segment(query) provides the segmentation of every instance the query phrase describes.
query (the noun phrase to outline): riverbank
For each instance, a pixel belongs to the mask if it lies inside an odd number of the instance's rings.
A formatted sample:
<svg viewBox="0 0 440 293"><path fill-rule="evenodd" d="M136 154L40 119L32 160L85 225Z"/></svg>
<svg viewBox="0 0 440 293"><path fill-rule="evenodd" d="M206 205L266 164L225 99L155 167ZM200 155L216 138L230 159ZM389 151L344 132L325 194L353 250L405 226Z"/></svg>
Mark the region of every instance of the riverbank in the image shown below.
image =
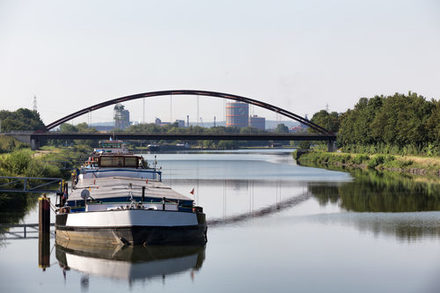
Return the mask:
<svg viewBox="0 0 440 293"><path fill-rule="evenodd" d="M436 178L440 178L440 157L403 156L395 155L373 154L375 155L346 153L336 153L313 151L301 153L295 152L293 156L297 160L298 164L305 166L324 167L324 168L333 167L340 167L352 169L375 169L381 171L387 171L404 174L410 174Z"/></svg>
<svg viewBox="0 0 440 293"><path fill-rule="evenodd" d="M0 176L25 177L41 177L62 178L67 179L70 177L71 171L81 160L84 156L91 152L86 146L66 147L61 148L49 147L45 147L40 151L32 151L21 146L7 153L0 154ZM35 203L38 198L38 194L16 193L6 193L2 192L0 195L0 223L17 223ZM0 183L6 183L8 179L2 179Z"/></svg>

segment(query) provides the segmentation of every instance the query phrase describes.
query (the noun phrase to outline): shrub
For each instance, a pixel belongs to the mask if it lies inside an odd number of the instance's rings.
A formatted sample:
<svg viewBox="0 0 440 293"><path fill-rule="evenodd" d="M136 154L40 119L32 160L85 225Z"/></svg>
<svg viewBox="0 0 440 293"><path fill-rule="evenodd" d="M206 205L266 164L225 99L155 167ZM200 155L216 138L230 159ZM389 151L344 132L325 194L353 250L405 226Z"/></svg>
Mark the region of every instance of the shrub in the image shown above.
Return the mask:
<svg viewBox="0 0 440 293"><path fill-rule="evenodd" d="M384 163L385 159L386 158L382 155L377 155L373 157L372 157L368 163L367 166L370 168L374 168Z"/></svg>
<svg viewBox="0 0 440 293"><path fill-rule="evenodd" d="M355 155L352 160L353 163L356 164L360 165L361 164L364 162L368 161L371 158L367 155L362 155L363 154L359 155Z"/></svg>

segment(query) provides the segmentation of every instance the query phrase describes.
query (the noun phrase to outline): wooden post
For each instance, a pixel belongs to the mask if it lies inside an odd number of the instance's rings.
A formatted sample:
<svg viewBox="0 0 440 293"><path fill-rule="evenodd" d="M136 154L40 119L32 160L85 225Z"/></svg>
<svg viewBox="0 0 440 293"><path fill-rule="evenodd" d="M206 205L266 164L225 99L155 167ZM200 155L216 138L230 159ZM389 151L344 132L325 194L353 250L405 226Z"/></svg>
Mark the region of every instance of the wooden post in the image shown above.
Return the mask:
<svg viewBox="0 0 440 293"><path fill-rule="evenodd" d="M142 186L142 202L144 202L145 198L145 193L146 187L144 186Z"/></svg>
<svg viewBox="0 0 440 293"><path fill-rule="evenodd" d="M39 252L38 259L39 267L43 269L43 271L50 266L50 200L44 193L39 199Z"/></svg>
<svg viewBox="0 0 440 293"><path fill-rule="evenodd" d="M47 195L43 194L44 195L39 198L39 231L41 232L45 232L49 233L50 231L50 199L45 196Z"/></svg>

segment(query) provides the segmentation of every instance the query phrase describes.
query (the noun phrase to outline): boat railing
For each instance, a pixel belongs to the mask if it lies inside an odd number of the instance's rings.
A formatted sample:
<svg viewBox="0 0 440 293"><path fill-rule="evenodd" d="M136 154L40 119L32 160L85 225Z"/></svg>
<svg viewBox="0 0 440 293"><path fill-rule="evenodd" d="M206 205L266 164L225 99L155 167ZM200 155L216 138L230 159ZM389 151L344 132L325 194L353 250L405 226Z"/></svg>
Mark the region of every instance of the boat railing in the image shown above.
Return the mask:
<svg viewBox="0 0 440 293"><path fill-rule="evenodd" d="M145 201L138 201L132 200L131 202L125 201L117 201L113 202L109 201L101 201L97 200L91 201L87 201L84 205L84 201L76 201L74 205L69 207L69 212L89 212L100 211L117 210L140 209L146 210L169 211L194 212L193 205L188 205L188 201L182 201L173 199L163 198L159 201L155 200Z"/></svg>
<svg viewBox="0 0 440 293"><path fill-rule="evenodd" d="M87 179L93 178L114 177L116 176L123 177L145 179L161 181L162 179L162 172L158 170L152 169L132 169L126 168L128 169L112 168L106 168L104 169L85 169L81 170L80 178Z"/></svg>

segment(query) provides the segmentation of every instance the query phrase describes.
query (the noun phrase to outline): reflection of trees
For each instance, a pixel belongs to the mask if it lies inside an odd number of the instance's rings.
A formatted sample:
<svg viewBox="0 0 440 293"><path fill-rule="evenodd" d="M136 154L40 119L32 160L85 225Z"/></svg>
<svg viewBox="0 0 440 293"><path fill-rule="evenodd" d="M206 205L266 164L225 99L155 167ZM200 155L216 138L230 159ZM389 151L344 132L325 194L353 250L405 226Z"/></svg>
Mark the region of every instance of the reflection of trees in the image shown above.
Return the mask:
<svg viewBox="0 0 440 293"><path fill-rule="evenodd" d="M348 211L363 212L403 212L426 211L433 211L440 210L440 184L432 184L421 182L416 182L412 178L394 174L374 171L367 171L357 170L351 173L356 179L352 182L346 183L339 186L309 185L309 190L318 200L321 205L339 202L340 207Z"/></svg>
<svg viewBox="0 0 440 293"><path fill-rule="evenodd" d="M0 200L2 202L3 196L17 197L14 200L14 204L10 203L4 204L5 208L4 209L0 207L0 241L2 241L5 233L10 228L1 227L1 224L15 224L19 223L22 218L33 208L38 200L38 198L35 194L34 196L23 193L12 193L7 194L3 193L0 193Z"/></svg>
<svg viewBox="0 0 440 293"><path fill-rule="evenodd" d="M339 203L339 194L338 187L329 185L319 184L313 183L313 185L309 183L308 189L312 194L318 201L321 206L324 206L330 203L335 204Z"/></svg>
<svg viewBox="0 0 440 293"><path fill-rule="evenodd" d="M366 214L342 214L341 221L354 224L360 230L371 231L376 234L382 233L395 235L400 239L410 240L430 236L440 237L440 220L437 214L425 213L410 213L424 211L440 211L440 184L418 182L410 177L395 174L370 171L357 170L352 172L355 181L331 186L317 183L309 184L309 190L318 201L320 205L337 204L342 208L348 211L361 212L370 212ZM398 212L400 214L389 214Z"/></svg>
<svg viewBox="0 0 440 293"><path fill-rule="evenodd" d="M376 235L382 234L395 236L398 239L405 241L409 241L433 237L440 237L440 219L437 213L431 213L426 213L338 213L321 215L317 216L317 220L327 223L334 223L353 226L358 230L362 232L370 232Z"/></svg>

